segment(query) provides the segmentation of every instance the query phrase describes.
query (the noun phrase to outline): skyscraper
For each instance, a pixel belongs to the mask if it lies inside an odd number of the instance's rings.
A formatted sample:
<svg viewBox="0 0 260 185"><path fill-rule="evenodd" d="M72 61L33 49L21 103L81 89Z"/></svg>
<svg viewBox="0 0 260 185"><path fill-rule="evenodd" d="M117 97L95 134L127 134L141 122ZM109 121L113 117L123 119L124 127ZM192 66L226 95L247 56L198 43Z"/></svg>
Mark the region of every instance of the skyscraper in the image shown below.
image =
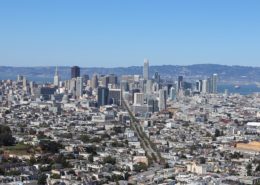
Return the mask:
<svg viewBox="0 0 260 185"><path fill-rule="evenodd" d="M206 94L207 92L207 86L208 84L206 79L202 81L202 93Z"/></svg>
<svg viewBox="0 0 260 185"><path fill-rule="evenodd" d="M86 83L87 83L89 79L89 75L85 74L81 77L83 77L83 82Z"/></svg>
<svg viewBox="0 0 260 185"><path fill-rule="evenodd" d="M17 82L21 82L23 80L23 76L19 75L17 75Z"/></svg>
<svg viewBox="0 0 260 185"><path fill-rule="evenodd" d="M140 93L140 89L133 89L131 90L132 102L134 102L134 99L135 95L133 94L138 93Z"/></svg>
<svg viewBox="0 0 260 185"><path fill-rule="evenodd" d="M142 93L134 93L134 105L143 105L144 103L144 94Z"/></svg>
<svg viewBox="0 0 260 185"><path fill-rule="evenodd" d="M122 89L122 91L129 91L129 85L128 81L124 80L121 80L120 85L120 89ZM139 90L139 92L140 92L140 91Z"/></svg>
<svg viewBox="0 0 260 185"><path fill-rule="evenodd" d="M108 103L109 89L106 87L98 87L98 98L97 96L98 100L98 106L108 105Z"/></svg>
<svg viewBox="0 0 260 185"><path fill-rule="evenodd" d="M202 80L197 80L195 84L195 90L198 92L202 92L202 84L203 84Z"/></svg>
<svg viewBox="0 0 260 185"><path fill-rule="evenodd" d="M152 91L152 87L153 83L152 80L147 80L145 86L145 92L146 94L150 94L154 91Z"/></svg>
<svg viewBox="0 0 260 185"><path fill-rule="evenodd" d="M82 96L83 92L83 78L81 77L77 77L76 82L76 97L78 98Z"/></svg>
<svg viewBox="0 0 260 185"><path fill-rule="evenodd" d="M212 93L215 94L217 93L217 83L218 75L217 74L213 74L212 79Z"/></svg>
<svg viewBox="0 0 260 185"><path fill-rule="evenodd" d="M98 87L98 78L97 74L93 74L91 81L91 87L94 89Z"/></svg>
<svg viewBox="0 0 260 185"><path fill-rule="evenodd" d="M121 95L122 97L121 89L109 89L108 103L111 104L121 105L121 97L122 99Z"/></svg>
<svg viewBox="0 0 260 185"><path fill-rule="evenodd" d="M118 83L118 79L116 75L114 74L109 74L108 77L108 83L111 84L116 85Z"/></svg>
<svg viewBox="0 0 260 185"><path fill-rule="evenodd" d="M182 88L183 90L183 76L178 76L178 93Z"/></svg>
<svg viewBox="0 0 260 185"><path fill-rule="evenodd" d="M202 92L203 80L199 80L200 84L200 88L199 91Z"/></svg>
<svg viewBox="0 0 260 185"><path fill-rule="evenodd" d="M144 80L148 80L149 78L149 60L147 59L144 60L143 71L143 76Z"/></svg>
<svg viewBox="0 0 260 185"><path fill-rule="evenodd" d="M209 78L207 78L207 93L212 93L212 80L209 76Z"/></svg>
<svg viewBox="0 0 260 185"><path fill-rule="evenodd" d="M177 95L176 90L174 87L171 87L170 90L170 98L169 96L170 100L175 100L176 98L176 93Z"/></svg>
<svg viewBox="0 0 260 185"><path fill-rule="evenodd" d="M100 81L99 85L104 87L108 87L109 80L109 76L105 75L101 75L99 78L99 83Z"/></svg>
<svg viewBox="0 0 260 185"><path fill-rule="evenodd" d="M58 87L59 85L59 79L58 70L56 66L56 68L54 78L54 84L53 82L54 86Z"/></svg>
<svg viewBox="0 0 260 185"><path fill-rule="evenodd" d="M27 80L25 76L23 78L23 89L26 93L27 91Z"/></svg>
<svg viewBox="0 0 260 185"><path fill-rule="evenodd" d="M159 111L162 111L166 109L166 105L167 91L164 89L160 89L159 92Z"/></svg>
<svg viewBox="0 0 260 185"><path fill-rule="evenodd" d="M73 66L71 69L71 78L75 78L80 77L80 68L77 66Z"/></svg>
<svg viewBox="0 0 260 185"><path fill-rule="evenodd" d="M155 72L154 77L154 81L158 83L160 83L160 74L157 72Z"/></svg>

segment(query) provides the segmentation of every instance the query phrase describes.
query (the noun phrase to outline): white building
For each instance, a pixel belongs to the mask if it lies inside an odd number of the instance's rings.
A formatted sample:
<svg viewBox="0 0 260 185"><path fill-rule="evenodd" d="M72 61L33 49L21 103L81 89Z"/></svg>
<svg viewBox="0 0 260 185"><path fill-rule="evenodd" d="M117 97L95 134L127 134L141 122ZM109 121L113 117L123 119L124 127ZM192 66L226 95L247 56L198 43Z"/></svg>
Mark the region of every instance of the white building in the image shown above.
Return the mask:
<svg viewBox="0 0 260 185"><path fill-rule="evenodd" d="M166 105L167 91L163 89L160 89L159 92L159 111L165 110L166 109Z"/></svg>
<svg viewBox="0 0 260 185"><path fill-rule="evenodd" d="M60 82L58 72L57 66L56 68L54 78L54 83L53 81L54 86L57 86L58 88L59 84L59 80Z"/></svg>
<svg viewBox="0 0 260 185"><path fill-rule="evenodd" d="M206 94L207 92L207 88L208 90L207 86L208 84L206 79L202 81L202 93Z"/></svg>
<svg viewBox="0 0 260 185"><path fill-rule="evenodd" d="M212 93L216 94L217 92L217 85L218 75L217 74L213 74L212 79Z"/></svg>
<svg viewBox="0 0 260 185"><path fill-rule="evenodd" d="M134 105L143 105L144 103L144 94L142 93L135 93L134 96Z"/></svg>
<svg viewBox="0 0 260 185"><path fill-rule="evenodd" d="M200 164L202 165L197 164L194 162L192 163L187 165L187 171L193 173L200 174L198 175L205 174L206 174L207 170L207 166L204 164Z"/></svg>

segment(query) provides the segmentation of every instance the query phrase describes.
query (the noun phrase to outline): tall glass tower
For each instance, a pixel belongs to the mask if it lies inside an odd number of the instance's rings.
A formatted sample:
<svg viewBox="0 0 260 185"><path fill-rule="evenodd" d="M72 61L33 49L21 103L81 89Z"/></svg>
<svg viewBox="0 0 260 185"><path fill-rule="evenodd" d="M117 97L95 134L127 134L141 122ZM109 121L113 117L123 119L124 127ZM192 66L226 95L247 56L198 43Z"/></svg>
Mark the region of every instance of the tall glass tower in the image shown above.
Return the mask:
<svg viewBox="0 0 260 185"><path fill-rule="evenodd" d="M149 78L149 60L148 59L144 59L143 72L143 76L144 80L148 80Z"/></svg>
<svg viewBox="0 0 260 185"><path fill-rule="evenodd" d="M75 78L80 77L80 68L77 66L73 66L71 69L71 78Z"/></svg>
<svg viewBox="0 0 260 185"><path fill-rule="evenodd" d="M212 93L215 94L217 93L217 85L218 75L217 74L213 74L212 79Z"/></svg>

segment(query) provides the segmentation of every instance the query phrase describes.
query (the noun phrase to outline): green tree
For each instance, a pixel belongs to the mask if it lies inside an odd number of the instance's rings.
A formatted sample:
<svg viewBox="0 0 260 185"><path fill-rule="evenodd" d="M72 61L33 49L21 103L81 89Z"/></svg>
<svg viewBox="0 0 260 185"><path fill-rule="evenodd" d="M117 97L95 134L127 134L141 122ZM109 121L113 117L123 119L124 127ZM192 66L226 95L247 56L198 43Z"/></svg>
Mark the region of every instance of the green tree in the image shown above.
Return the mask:
<svg viewBox="0 0 260 185"><path fill-rule="evenodd" d="M139 172L147 170L147 165L144 163L140 162L138 163L133 166L134 171Z"/></svg>
<svg viewBox="0 0 260 185"><path fill-rule="evenodd" d="M255 170L256 172L260 172L260 164L258 164Z"/></svg>
<svg viewBox="0 0 260 185"><path fill-rule="evenodd" d="M85 143L89 142L90 139L88 135L85 134L80 136L80 140Z"/></svg>
<svg viewBox="0 0 260 185"><path fill-rule="evenodd" d="M95 161L93 159L93 155L92 154L88 156L88 160L91 162Z"/></svg>
<svg viewBox="0 0 260 185"><path fill-rule="evenodd" d="M100 143L101 142L101 138L99 137L94 137L90 139L90 142L93 143Z"/></svg>
<svg viewBox="0 0 260 185"><path fill-rule="evenodd" d="M10 146L14 145L15 141L15 139L12 135L12 133L10 127L4 125L0 125L0 147L5 146Z"/></svg>
<svg viewBox="0 0 260 185"><path fill-rule="evenodd" d="M21 175L21 172L16 170L10 170L12 171L5 172L5 176L16 176Z"/></svg>
<svg viewBox="0 0 260 185"><path fill-rule="evenodd" d="M29 162L30 165L34 165L37 161L34 156L31 156Z"/></svg>
<svg viewBox="0 0 260 185"><path fill-rule="evenodd" d="M88 146L85 148L85 151L88 153L92 153L90 154L96 155L97 154L97 150L96 146L92 145Z"/></svg>
<svg viewBox="0 0 260 185"><path fill-rule="evenodd" d="M113 165L116 163L116 159L110 156L108 156L103 159L103 163L109 163Z"/></svg>
<svg viewBox="0 0 260 185"><path fill-rule="evenodd" d="M219 129L216 129L215 132L215 137L217 137L221 136L221 133Z"/></svg>
<svg viewBox="0 0 260 185"><path fill-rule="evenodd" d="M62 148L62 145L59 143L55 141L45 140L41 140L43 141L40 141L39 145L40 147L44 152L57 153L59 150L60 149Z"/></svg>
<svg viewBox="0 0 260 185"><path fill-rule="evenodd" d="M124 180L124 177L120 175L113 174L111 179L115 182L118 183L119 180Z"/></svg>
<svg viewBox="0 0 260 185"><path fill-rule="evenodd" d="M63 155L59 155L55 161L56 163L61 164L63 168L67 168L71 166L70 165L69 162L68 162L66 157Z"/></svg>
<svg viewBox="0 0 260 185"><path fill-rule="evenodd" d="M53 179L60 179L61 176L55 173L56 174L52 174L51 177Z"/></svg>
<svg viewBox="0 0 260 185"><path fill-rule="evenodd" d="M3 175L4 177L5 173L5 172L3 168L0 168L0 175Z"/></svg>
<svg viewBox="0 0 260 185"><path fill-rule="evenodd" d="M200 160L200 164L205 164L206 163L206 159L204 157L200 157L199 162Z"/></svg>
<svg viewBox="0 0 260 185"><path fill-rule="evenodd" d="M252 164L250 163L246 166L247 172L247 176L252 176Z"/></svg>
<svg viewBox="0 0 260 185"><path fill-rule="evenodd" d="M46 179L47 181L47 176L44 174L40 174L38 178L38 183L36 184L41 185L46 185L47 183Z"/></svg>

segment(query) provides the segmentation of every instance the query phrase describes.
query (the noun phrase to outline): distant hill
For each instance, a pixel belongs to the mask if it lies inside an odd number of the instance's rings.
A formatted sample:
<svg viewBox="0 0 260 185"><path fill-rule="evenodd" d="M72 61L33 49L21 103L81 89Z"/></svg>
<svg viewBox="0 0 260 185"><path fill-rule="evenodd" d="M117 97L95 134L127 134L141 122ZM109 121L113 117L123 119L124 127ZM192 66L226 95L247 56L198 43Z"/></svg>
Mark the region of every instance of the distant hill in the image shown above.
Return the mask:
<svg viewBox="0 0 260 185"><path fill-rule="evenodd" d="M151 77L155 72L159 72L162 77L168 79L176 79L177 76L182 75L187 79L191 80L198 79L203 79L215 73L219 74L220 82L225 83L230 83L234 84L239 83L251 83L260 82L260 67L231 66L212 64L196 64L194 65L182 66L172 65L150 66L150 71ZM55 67L18 67L0 66L0 79L16 79L18 74L27 76L26 77L30 80L38 82L49 82L53 80L53 76L55 71ZM102 74L115 74L119 76L124 75L142 74L142 66L132 66L130 67L101 68L99 67L81 68L81 74L87 74L91 76L93 73ZM70 67L60 66L58 69L60 75L63 80L70 78Z"/></svg>

